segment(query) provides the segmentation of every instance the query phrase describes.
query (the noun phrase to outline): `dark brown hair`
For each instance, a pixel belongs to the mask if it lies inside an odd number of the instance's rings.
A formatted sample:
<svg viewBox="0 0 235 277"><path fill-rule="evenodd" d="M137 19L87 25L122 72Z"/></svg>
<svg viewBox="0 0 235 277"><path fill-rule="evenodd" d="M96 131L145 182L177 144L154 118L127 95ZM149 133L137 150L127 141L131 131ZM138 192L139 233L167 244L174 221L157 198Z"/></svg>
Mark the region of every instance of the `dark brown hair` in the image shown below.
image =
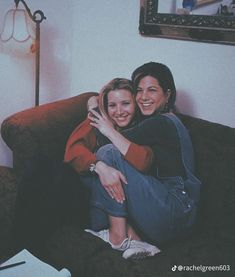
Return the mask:
<svg viewBox="0 0 235 277"><path fill-rule="evenodd" d="M158 80L159 84L162 88L164 93L168 93L170 90L170 95L168 101L167 109L166 112L173 109L174 107L175 102L176 98L176 90L173 76L169 68L165 65L160 63L154 62L151 62L144 64L133 71L132 76L132 81L134 85L134 89L136 90L138 86L141 79L146 76L150 76L153 77Z"/></svg>

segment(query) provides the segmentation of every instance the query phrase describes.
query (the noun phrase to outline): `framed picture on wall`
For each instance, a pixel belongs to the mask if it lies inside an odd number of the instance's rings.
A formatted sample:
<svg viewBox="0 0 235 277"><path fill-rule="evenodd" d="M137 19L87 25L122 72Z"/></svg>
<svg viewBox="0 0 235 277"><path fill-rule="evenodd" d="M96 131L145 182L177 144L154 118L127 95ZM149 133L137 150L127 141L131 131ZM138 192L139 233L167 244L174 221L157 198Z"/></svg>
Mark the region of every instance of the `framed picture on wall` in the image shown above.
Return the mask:
<svg viewBox="0 0 235 277"><path fill-rule="evenodd" d="M225 13L220 12L215 14L214 6L210 8L210 4L218 5L216 9L216 12L221 5L222 0L197 0L198 4L203 8L204 4L206 9L206 14L180 14L176 12L179 3L186 5L186 1L180 0L177 1L171 0L172 5L168 5L171 3L164 0L140 0L140 10L139 31L141 35L145 36L172 39L177 39L195 41L217 43L235 45L235 14ZM194 11L194 0L187 0L187 3L192 4L191 9ZM169 13L167 10L170 6ZM195 10L198 10L196 5Z"/></svg>

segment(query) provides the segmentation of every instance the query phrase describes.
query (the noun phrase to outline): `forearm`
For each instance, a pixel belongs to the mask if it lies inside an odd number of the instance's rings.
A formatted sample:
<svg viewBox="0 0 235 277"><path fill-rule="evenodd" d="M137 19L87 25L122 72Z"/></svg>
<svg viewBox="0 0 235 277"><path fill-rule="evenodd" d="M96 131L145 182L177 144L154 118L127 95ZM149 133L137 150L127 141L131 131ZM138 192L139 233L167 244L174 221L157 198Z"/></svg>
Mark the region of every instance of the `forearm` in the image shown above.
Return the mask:
<svg viewBox="0 0 235 277"><path fill-rule="evenodd" d="M145 172L149 170L152 164L154 159L154 155L152 150L150 147L133 143L127 139L121 134L118 131L114 130L111 132L107 133L107 136L112 143L117 147L120 152L124 157L125 160L138 170L142 172Z"/></svg>
<svg viewBox="0 0 235 277"><path fill-rule="evenodd" d="M107 138L116 146L121 153L121 154L125 155L126 154L131 143L132 142L128 140L113 127L113 123L111 123L109 119L106 118L103 114L101 115L96 111L95 110L91 110L91 114L87 116L91 121L90 125L96 128Z"/></svg>
<svg viewBox="0 0 235 277"><path fill-rule="evenodd" d="M110 129L110 130L106 135L106 136L117 148L120 152L121 154L125 156L128 151L129 148L132 142L127 139L121 134L116 130L114 129Z"/></svg>
<svg viewBox="0 0 235 277"><path fill-rule="evenodd" d="M151 167L154 160L154 154L151 148L147 146L143 146L135 144L136 143L131 143L131 144L124 158L127 161L134 167L138 170L142 172L147 172Z"/></svg>
<svg viewBox="0 0 235 277"><path fill-rule="evenodd" d="M96 155L93 153L88 149L82 145L75 145L77 146L72 149L71 149L73 153L73 156L65 154L64 161L66 163L70 164L75 170L77 172L81 174L85 173L89 170L90 164L95 163L96 159Z"/></svg>

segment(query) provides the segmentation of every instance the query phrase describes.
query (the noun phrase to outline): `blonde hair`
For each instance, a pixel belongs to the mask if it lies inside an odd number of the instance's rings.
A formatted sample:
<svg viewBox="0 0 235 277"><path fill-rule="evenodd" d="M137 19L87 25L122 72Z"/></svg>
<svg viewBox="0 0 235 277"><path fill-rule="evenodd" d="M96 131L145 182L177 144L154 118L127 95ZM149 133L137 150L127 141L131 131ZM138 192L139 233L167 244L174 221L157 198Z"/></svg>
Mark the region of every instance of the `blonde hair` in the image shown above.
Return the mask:
<svg viewBox="0 0 235 277"><path fill-rule="evenodd" d="M99 94L99 107L100 111L106 115L109 119L108 110L108 96L109 92L115 90L124 89L130 91L130 92L135 98L135 94L133 86L131 80L123 78L115 78L112 80L104 86L101 90Z"/></svg>

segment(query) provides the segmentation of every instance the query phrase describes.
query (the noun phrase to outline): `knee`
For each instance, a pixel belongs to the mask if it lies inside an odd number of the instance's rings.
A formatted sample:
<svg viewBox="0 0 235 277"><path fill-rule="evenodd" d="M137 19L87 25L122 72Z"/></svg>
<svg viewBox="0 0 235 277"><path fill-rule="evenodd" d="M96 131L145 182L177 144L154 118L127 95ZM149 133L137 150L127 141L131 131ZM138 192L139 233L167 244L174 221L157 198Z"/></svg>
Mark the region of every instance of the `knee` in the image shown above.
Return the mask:
<svg viewBox="0 0 235 277"><path fill-rule="evenodd" d="M96 154L97 159L102 161L106 161L108 159L109 161L112 157L117 156L121 155L120 154L119 150L112 144L109 144L105 145L99 148L99 149Z"/></svg>

